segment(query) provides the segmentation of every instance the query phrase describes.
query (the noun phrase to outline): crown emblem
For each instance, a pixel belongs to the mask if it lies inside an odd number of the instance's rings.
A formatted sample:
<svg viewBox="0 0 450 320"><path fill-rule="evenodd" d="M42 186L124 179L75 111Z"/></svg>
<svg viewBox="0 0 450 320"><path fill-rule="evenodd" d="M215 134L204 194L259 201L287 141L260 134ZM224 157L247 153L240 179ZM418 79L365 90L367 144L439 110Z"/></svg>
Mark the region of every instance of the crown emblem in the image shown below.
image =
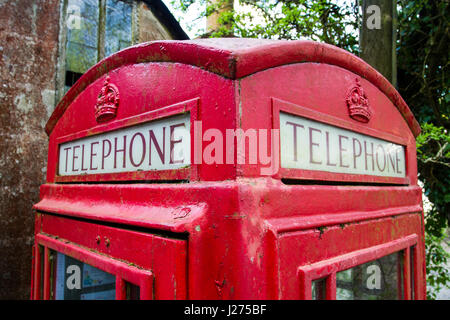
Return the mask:
<svg viewBox="0 0 450 320"><path fill-rule="evenodd" d="M116 86L110 83L110 78L107 76L103 85L97 98L97 102L95 106L95 116L98 123L106 122L114 118L115 118L119 104L119 92Z"/></svg>
<svg viewBox="0 0 450 320"><path fill-rule="evenodd" d="M356 78L356 84L352 87L347 95L346 100L350 117L355 120L365 123L369 122L372 116L372 112L369 106L369 102L367 97L362 87L358 78Z"/></svg>

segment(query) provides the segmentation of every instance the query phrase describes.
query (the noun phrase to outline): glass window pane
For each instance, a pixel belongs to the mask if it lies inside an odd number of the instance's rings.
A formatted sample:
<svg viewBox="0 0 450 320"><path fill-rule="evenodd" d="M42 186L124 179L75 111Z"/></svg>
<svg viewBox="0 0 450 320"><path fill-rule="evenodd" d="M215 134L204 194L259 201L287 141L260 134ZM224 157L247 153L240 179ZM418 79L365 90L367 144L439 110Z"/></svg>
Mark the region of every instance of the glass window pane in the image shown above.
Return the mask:
<svg viewBox="0 0 450 320"><path fill-rule="evenodd" d="M414 272L415 274L414 266L414 254L415 250L414 249L415 247L413 246L409 248L410 252L410 272L411 290L411 299L414 300L415 298L415 290L414 285L415 287L414 278Z"/></svg>
<svg viewBox="0 0 450 320"><path fill-rule="evenodd" d="M126 300L140 300L140 287L131 283L127 282L125 282L126 288Z"/></svg>
<svg viewBox="0 0 450 320"><path fill-rule="evenodd" d="M98 0L69 0L67 10L67 19L66 23L67 29L66 58L66 70L78 73L83 73L96 63L98 59L98 31L99 11Z"/></svg>
<svg viewBox="0 0 450 320"><path fill-rule="evenodd" d="M65 94L70 88L70 87L74 85L75 83L82 75L81 73L77 73L67 70L65 76Z"/></svg>
<svg viewBox="0 0 450 320"><path fill-rule="evenodd" d="M55 300L115 300L115 276L73 258L57 252L56 267L56 273Z"/></svg>
<svg viewBox="0 0 450 320"><path fill-rule="evenodd" d="M54 299L55 291L54 293L55 283L56 261L57 253L58 252L52 251L54 250L49 250L49 265L50 273L49 278L50 282L49 284L50 294L50 298L51 300Z"/></svg>
<svg viewBox="0 0 450 320"><path fill-rule="evenodd" d="M401 253L395 253L376 260L336 273L336 300L395 300L402 297L402 268L401 264L403 260Z"/></svg>
<svg viewBox="0 0 450 320"><path fill-rule="evenodd" d="M108 56L131 45L132 41L132 6L130 3L118 0L106 0L106 15L105 38L105 55Z"/></svg>
<svg viewBox="0 0 450 320"><path fill-rule="evenodd" d="M325 300L326 286L326 278L312 281L312 300Z"/></svg>
<svg viewBox="0 0 450 320"><path fill-rule="evenodd" d="M45 254L45 249L43 246L39 245L39 253L38 253L40 257L40 271L39 269L40 277L40 284L39 293L40 299L43 299L43 295L44 279L44 272Z"/></svg>

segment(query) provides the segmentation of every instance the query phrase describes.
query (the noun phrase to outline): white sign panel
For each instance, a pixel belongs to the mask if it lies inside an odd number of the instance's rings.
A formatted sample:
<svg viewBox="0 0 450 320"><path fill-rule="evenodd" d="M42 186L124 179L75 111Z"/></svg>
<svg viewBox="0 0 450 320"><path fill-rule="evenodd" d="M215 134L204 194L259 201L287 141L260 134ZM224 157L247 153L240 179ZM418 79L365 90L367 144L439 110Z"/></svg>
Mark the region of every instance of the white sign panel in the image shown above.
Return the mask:
<svg viewBox="0 0 450 320"><path fill-rule="evenodd" d="M64 176L88 174L109 173L176 169L190 165L191 144L190 139L190 114L183 114L126 128L92 136L61 144L59 150L59 175Z"/></svg>
<svg viewBox="0 0 450 320"><path fill-rule="evenodd" d="M323 171L336 173L359 174L388 177L405 177L405 150L404 146L396 144L379 139L315 121L281 112L280 117L281 167L286 168Z"/></svg>

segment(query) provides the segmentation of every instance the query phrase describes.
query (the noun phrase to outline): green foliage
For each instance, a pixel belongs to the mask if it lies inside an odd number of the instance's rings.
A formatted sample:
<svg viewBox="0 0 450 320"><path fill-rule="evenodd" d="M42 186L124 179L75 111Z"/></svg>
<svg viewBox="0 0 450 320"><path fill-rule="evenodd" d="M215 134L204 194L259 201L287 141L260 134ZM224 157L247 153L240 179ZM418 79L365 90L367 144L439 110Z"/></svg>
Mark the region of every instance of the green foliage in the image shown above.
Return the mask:
<svg viewBox="0 0 450 320"><path fill-rule="evenodd" d="M319 0L295 0L289 1L267 0L240 0L239 3L249 9L239 13L234 9L221 13L219 20L221 27L205 36L212 37L223 37L232 34L236 37L282 39L299 39L304 38L333 44L350 51L356 53L358 48L357 32L358 28L355 9L352 5L338 5L337 1ZM208 16L220 9L229 0L224 0L212 3L208 0L198 0L197 2L206 6L205 12L200 16ZM172 3L177 7L185 11L193 4L195 0L173 0Z"/></svg>
<svg viewBox="0 0 450 320"><path fill-rule="evenodd" d="M442 243L445 239L444 227L448 226L448 218L450 198L450 189L448 180L450 171L450 137L447 130L442 127L437 127L431 123L422 123L422 133L416 138L419 173L419 177L424 183L424 188L425 194L432 203L432 207L425 215L426 254L427 276L427 283L428 287L427 294L428 299L435 299L440 290L445 287L450 288L450 271L446 268L446 264L450 256L444 249Z"/></svg>
<svg viewBox="0 0 450 320"><path fill-rule="evenodd" d="M399 91L412 110L415 116L421 125L422 133L417 138L418 171L420 180L424 183L424 192L432 204L431 208L425 215L428 297L432 300L443 287L449 287L450 279L449 271L444 267L449 258L442 247L443 231L448 225L450 218L450 142L449 132L450 128L450 100L448 70L449 62L449 32L448 27L449 1L430 1L426 0L412 1L400 0L398 4L398 19L399 27L397 48L398 62L398 77Z"/></svg>
<svg viewBox="0 0 450 320"><path fill-rule="evenodd" d="M430 1L426 0L412 1L400 0L399 5L398 19L399 27L397 48L398 58L398 74L399 90L407 102L420 123L431 122L448 130L450 125L450 109L449 105L450 97L449 89L450 81L448 77L449 55L449 35L448 18L450 14L448 1Z"/></svg>
<svg viewBox="0 0 450 320"><path fill-rule="evenodd" d="M419 170L419 177L424 184L425 190L425 194L433 204L431 210L428 214L426 226L426 232L435 237L439 237L442 229L446 227L448 210L450 209L450 185L448 179L450 176L450 136L444 127L438 127L431 123L426 122L421 124L422 132L416 139L417 149L417 155Z"/></svg>
<svg viewBox="0 0 450 320"><path fill-rule="evenodd" d="M438 293L442 288L447 287L448 289L448 284L450 281L450 271L446 268L446 264L450 256L444 249L441 242L445 241L445 234L443 231L440 236L435 236L429 233L426 234L426 255L427 277L427 284L428 288L427 293L427 299L435 299ZM450 243L446 244L450 246Z"/></svg>
<svg viewBox="0 0 450 320"><path fill-rule="evenodd" d="M428 284L431 288L428 298L434 298L440 289L448 285L450 276L444 265L449 257L442 248L443 232L450 220L450 148L449 144L450 116L450 100L448 72L449 60L449 1L409 0L397 0L398 17L397 44L398 90L411 109L421 125L422 132L417 139L418 169L419 179L423 182L425 194L432 203L431 209L425 214L425 222ZM221 25L220 29L200 36L217 37L233 35L240 37L282 39L299 39L304 38L333 44L354 53L358 54L358 23L361 17L355 1L303 0L239 0L240 4L250 9L243 12L228 10L221 14L219 21ZM222 0L213 4L208 0L171 0L183 10L187 10L194 2L202 2L208 9L201 15L206 16L220 9L227 0Z"/></svg>

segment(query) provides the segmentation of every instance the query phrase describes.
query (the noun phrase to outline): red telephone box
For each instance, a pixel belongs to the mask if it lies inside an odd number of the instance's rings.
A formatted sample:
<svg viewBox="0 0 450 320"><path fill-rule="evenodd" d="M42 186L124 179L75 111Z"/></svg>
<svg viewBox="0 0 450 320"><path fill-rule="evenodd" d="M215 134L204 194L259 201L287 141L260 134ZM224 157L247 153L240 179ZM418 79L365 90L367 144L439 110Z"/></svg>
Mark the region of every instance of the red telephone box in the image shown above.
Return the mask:
<svg viewBox="0 0 450 320"><path fill-rule="evenodd" d="M161 41L142 44L121 51L103 60L84 74L62 99L45 127L49 137L47 181L41 188L41 201L34 206L36 220L31 299L425 299L424 225L421 190L417 183L415 136L419 134L420 128L405 102L385 78L356 56L333 46L306 41L277 41L246 39L206 39L190 41Z"/></svg>

